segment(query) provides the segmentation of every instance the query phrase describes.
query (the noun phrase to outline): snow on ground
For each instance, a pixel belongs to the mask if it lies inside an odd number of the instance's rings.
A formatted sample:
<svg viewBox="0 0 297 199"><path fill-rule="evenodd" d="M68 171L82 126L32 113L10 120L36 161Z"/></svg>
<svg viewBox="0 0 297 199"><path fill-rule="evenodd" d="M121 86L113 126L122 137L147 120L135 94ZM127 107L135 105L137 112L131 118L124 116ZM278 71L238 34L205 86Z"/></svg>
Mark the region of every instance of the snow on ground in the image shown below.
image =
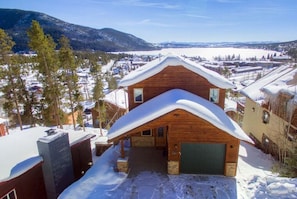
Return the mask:
<svg viewBox="0 0 297 199"><path fill-rule="evenodd" d="M271 166L272 168L274 162L271 156L265 154L259 150L245 143L241 143L239 155L239 164L237 172L237 176L238 198L284 198L297 198L297 191L296 187L297 183L297 178L292 179L288 178L277 177L277 174L273 174L271 171Z"/></svg>
<svg viewBox="0 0 297 199"><path fill-rule="evenodd" d="M148 171L139 173L137 176L131 177L124 173L119 173L114 171L116 159L119 155L119 146L115 146L110 148L98 158L94 165L86 173L80 180L74 183L69 187L60 195L59 199L79 199L86 198L90 199L101 198L144 198L157 199L162 198L166 199L177 198L205 198L228 199L234 199L267 198L271 199L275 198L280 199L293 198L297 198L297 179L282 178L271 172L274 161L270 155L265 154L251 145L241 141L237 174L236 178L222 176L189 174L171 175Z"/></svg>

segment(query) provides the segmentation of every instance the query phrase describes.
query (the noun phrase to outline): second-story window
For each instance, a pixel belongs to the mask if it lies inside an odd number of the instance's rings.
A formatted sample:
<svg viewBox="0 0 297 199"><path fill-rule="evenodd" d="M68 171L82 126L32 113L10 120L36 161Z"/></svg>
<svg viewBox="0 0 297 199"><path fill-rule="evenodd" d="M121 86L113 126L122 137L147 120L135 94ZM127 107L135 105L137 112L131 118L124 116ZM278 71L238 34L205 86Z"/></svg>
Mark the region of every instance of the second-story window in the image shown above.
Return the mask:
<svg viewBox="0 0 297 199"><path fill-rule="evenodd" d="M141 88L134 88L134 102L137 103L143 103L143 89Z"/></svg>
<svg viewBox="0 0 297 199"><path fill-rule="evenodd" d="M15 189L12 190L8 193L2 197L0 198L3 199L17 199L17 197Z"/></svg>
<svg viewBox="0 0 297 199"><path fill-rule="evenodd" d="M219 103L219 89L215 88L211 88L209 94L209 100L214 103Z"/></svg>
<svg viewBox="0 0 297 199"><path fill-rule="evenodd" d="M268 111L264 110L263 112L262 119L263 123L267 124L268 122L269 124L270 115Z"/></svg>

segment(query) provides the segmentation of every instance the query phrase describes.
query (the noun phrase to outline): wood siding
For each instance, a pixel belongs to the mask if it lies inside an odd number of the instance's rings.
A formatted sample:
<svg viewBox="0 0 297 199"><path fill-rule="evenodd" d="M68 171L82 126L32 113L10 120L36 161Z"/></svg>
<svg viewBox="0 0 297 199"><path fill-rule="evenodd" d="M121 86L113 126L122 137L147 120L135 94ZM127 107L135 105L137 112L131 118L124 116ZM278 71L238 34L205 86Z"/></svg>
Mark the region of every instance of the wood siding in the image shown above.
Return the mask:
<svg viewBox="0 0 297 199"><path fill-rule="evenodd" d="M127 110L125 109L120 108L117 106L111 103L105 102L106 114L106 121L101 125L105 128L112 126L113 123L118 119L125 114ZM91 109L92 117L93 127L95 128L99 128L99 123L97 120L99 114L95 107ZM96 103L97 105L97 102Z"/></svg>
<svg viewBox="0 0 297 199"><path fill-rule="evenodd" d="M71 151L73 166L74 175L75 179L76 180L80 179L85 173L92 165L92 154L90 142L90 139L87 139L83 141L75 144L71 146Z"/></svg>
<svg viewBox="0 0 297 199"><path fill-rule="evenodd" d="M19 199L43 199L47 198L42 169L42 163L39 163L32 168L21 175L12 179L5 181L0 182L0 198L3 198L2 197L13 189L17 190L16 191L17 197Z"/></svg>
<svg viewBox="0 0 297 199"><path fill-rule="evenodd" d="M210 83L208 80L182 66L168 66L157 74L138 83L128 87L129 105L129 109L131 110L142 103L134 103L134 99L133 88L143 88L143 92L144 102L148 101L148 100L161 94L172 89L176 89L177 88L185 90L190 92L207 100L209 100L209 92L210 88L218 88ZM219 97L219 101L218 105L222 108L224 108L225 93L225 89L220 89Z"/></svg>
<svg viewBox="0 0 297 199"><path fill-rule="evenodd" d="M210 123L186 111L178 109L164 115L143 125L128 132L117 138L117 139L121 139L127 136L134 136L139 137L141 131L149 129L155 129L159 127L167 126L168 128L167 134L168 148L168 161L180 161L181 143L185 142L190 143L221 143L226 144L226 152L225 163L237 163L238 159L238 156L240 140L236 138L216 127Z"/></svg>

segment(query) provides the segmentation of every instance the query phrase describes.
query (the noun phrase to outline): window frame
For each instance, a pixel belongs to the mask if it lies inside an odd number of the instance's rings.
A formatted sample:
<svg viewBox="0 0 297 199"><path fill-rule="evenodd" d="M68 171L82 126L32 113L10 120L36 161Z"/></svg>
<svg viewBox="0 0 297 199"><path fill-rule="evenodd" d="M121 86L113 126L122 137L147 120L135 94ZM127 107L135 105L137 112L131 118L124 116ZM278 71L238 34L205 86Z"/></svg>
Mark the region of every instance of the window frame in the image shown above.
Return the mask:
<svg viewBox="0 0 297 199"><path fill-rule="evenodd" d="M268 124L270 120L270 113L268 111L264 110L263 109L262 116L262 121L264 124Z"/></svg>
<svg viewBox="0 0 297 199"><path fill-rule="evenodd" d="M144 100L142 99L144 99L143 94L143 88L135 88L134 87L133 92L134 103L143 103ZM139 96L141 96L141 100L137 100L138 95ZM139 91L140 94L138 94Z"/></svg>
<svg viewBox="0 0 297 199"><path fill-rule="evenodd" d="M152 130L150 129L146 129L148 130L141 131L141 136L146 137L151 137L152 135ZM144 134L144 132L149 132L149 134Z"/></svg>
<svg viewBox="0 0 297 199"><path fill-rule="evenodd" d="M157 137L162 138L160 137L164 137L165 132L165 128L163 127L158 127L157 130Z"/></svg>
<svg viewBox="0 0 297 199"><path fill-rule="evenodd" d="M15 188L11 190L6 194L1 197L1 199L17 199L18 198L16 192ZM13 198L11 198L11 196L9 195L13 194Z"/></svg>
<svg viewBox="0 0 297 199"><path fill-rule="evenodd" d="M217 104L219 103L220 95L220 89L218 88L210 88L209 93L209 101Z"/></svg>

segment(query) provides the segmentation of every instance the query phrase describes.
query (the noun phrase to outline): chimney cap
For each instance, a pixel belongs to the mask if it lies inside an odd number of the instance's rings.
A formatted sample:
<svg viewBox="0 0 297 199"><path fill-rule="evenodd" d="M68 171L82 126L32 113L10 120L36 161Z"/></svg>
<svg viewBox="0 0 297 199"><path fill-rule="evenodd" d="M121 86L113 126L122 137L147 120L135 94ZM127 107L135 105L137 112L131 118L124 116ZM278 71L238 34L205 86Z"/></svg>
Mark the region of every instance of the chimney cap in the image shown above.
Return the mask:
<svg viewBox="0 0 297 199"><path fill-rule="evenodd" d="M46 132L48 136L54 135L56 133L55 129L51 129L53 128L47 130L44 132Z"/></svg>

